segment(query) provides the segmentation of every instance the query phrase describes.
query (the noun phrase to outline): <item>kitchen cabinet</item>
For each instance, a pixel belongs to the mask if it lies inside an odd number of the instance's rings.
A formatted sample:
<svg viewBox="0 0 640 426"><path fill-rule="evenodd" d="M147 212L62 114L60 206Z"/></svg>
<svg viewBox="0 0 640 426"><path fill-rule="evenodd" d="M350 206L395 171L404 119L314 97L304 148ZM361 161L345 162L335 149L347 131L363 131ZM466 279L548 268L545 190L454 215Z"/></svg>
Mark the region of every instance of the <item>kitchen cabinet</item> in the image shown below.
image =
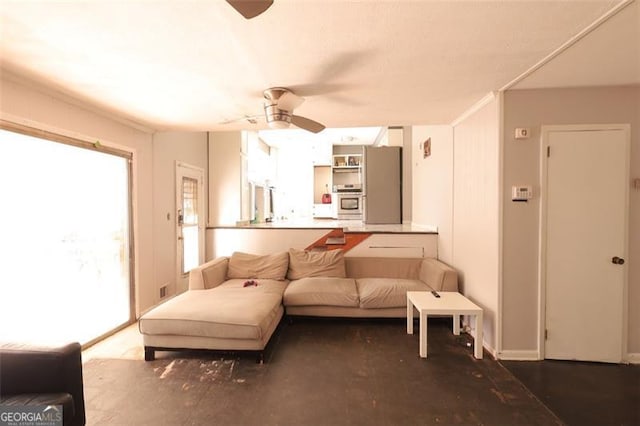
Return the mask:
<svg viewBox="0 0 640 426"><path fill-rule="evenodd" d="M333 148L331 142L325 141L315 141L312 146L312 161L314 165L319 166L321 165L326 166L331 166L332 162L332 158Z"/></svg>
<svg viewBox="0 0 640 426"><path fill-rule="evenodd" d="M334 219L336 218L334 205L335 203L329 204L314 204L313 209L313 218L329 218Z"/></svg>
<svg viewBox="0 0 640 426"><path fill-rule="evenodd" d="M437 232L429 233L374 233L363 243L353 248L348 252L348 256L355 257L437 257L438 236Z"/></svg>

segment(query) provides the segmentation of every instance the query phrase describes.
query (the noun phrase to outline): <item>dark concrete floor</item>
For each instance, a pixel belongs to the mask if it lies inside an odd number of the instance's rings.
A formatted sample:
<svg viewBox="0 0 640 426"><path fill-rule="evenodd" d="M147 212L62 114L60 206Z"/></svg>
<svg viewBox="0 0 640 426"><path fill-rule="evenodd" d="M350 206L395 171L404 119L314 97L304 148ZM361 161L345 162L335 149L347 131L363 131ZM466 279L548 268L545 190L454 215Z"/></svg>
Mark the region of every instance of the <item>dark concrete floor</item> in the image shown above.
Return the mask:
<svg viewBox="0 0 640 426"><path fill-rule="evenodd" d="M253 355L189 352L158 352L156 362L118 359L92 359L84 365L85 394L88 424L219 425L406 425L421 424L550 425L563 423L498 362L487 356L482 360L474 359L470 337L451 335L451 320L429 319L429 359L418 358L418 334L406 335L406 321L297 319L293 324L284 323L272 340L265 365L256 364Z"/></svg>
<svg viewBox="0 0 640 426"><path fill-rule="evenodd" d="M504 366L511 372L535 395L568 425L640 425L640 365L626 365L563 361L546 360L533 362L501 361Z"/></svg>

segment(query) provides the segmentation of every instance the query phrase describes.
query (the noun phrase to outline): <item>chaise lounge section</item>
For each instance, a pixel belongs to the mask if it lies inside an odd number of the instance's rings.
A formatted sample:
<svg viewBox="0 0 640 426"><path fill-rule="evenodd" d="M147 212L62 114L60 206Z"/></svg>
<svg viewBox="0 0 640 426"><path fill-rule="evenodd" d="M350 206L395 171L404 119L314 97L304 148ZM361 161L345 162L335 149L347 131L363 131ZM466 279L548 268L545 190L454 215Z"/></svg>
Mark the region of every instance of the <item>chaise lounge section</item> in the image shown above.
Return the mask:
<svg viewBox="0 0 640 426"><path fill-rule="evenodd" d="M406 318L406 291L458 291L457 271L436 259L426 258L387 258L345 257L341 250L314 252L291 249L290 251L264 256L241 253L215 259L190 271L188 291L151 310L140 318L139 327L145 345L145 360L149 361L155 359L155 351L199 349L229 351L256 351L260 363L264 358L263 352L285 313L291 316L343 317L364 318Z"/></svg>
<svg viewBox="0 0 640 426"><path fill-rule="evenodd" d="M282 296L288 282L285 278L288 264L288 254L284 252L276 255L258 256L238 253L230 258L225 257L217 258L190 271L188 291L175 297L140 317L139 329L142 334L145 348L145 361L154 360L156 350L178 350L199 349L237 351L257 351L260 362L263 358L263 351L284 314ZM249 280L256 280L260 285L244 285Z"/></svg>

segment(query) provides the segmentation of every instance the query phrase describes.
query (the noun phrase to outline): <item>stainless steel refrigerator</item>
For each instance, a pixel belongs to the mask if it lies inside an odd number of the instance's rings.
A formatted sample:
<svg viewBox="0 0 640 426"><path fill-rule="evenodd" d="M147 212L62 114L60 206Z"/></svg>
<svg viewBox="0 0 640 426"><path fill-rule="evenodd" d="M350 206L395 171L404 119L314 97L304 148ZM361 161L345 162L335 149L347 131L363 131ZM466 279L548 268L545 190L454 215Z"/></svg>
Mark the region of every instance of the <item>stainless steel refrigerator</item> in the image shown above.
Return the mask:
<svg viewBox="0 0 640 426"><path fill-rule="evenodd" d="M401 166L402 154L401 147L365 147L364 154L364 191L363 196L364 222L370 224L402 224L402 170Z"/></svg>

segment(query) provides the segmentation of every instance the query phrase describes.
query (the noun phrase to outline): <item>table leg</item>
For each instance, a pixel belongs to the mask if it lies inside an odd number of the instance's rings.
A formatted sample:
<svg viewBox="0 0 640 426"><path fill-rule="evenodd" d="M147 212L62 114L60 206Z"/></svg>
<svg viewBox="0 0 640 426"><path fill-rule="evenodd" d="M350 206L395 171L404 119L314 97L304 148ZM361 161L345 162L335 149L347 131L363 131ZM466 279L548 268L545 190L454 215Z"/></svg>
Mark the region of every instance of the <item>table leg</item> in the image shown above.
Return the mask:
<svg viewBox="0 0 640 426"><path fill-rule="evenodd" d="M460 316L456 314L454 314L453 317L453 334L455 335L459 335L460 333Z"/></svg>
<svg viewBox="0 0 640 426"><path fill-rule="evenodd" d="M413 305L411 301L407 295L407 334L413 334Z"/></svg>
<svg viewBox="0 0 640 426"><path fill-rule="evenodd" d="M420 328L419 332L420 336L420 358L427 358L427 316L426 312L420 311Z"/></svg>
<svg viewBox="0 0 640 426"><path fill-rule="evenodd" d="M476 359L483 359L483 315L482 310L475 315L475 321L476 335L474 341L474 355Z"/></svg>

